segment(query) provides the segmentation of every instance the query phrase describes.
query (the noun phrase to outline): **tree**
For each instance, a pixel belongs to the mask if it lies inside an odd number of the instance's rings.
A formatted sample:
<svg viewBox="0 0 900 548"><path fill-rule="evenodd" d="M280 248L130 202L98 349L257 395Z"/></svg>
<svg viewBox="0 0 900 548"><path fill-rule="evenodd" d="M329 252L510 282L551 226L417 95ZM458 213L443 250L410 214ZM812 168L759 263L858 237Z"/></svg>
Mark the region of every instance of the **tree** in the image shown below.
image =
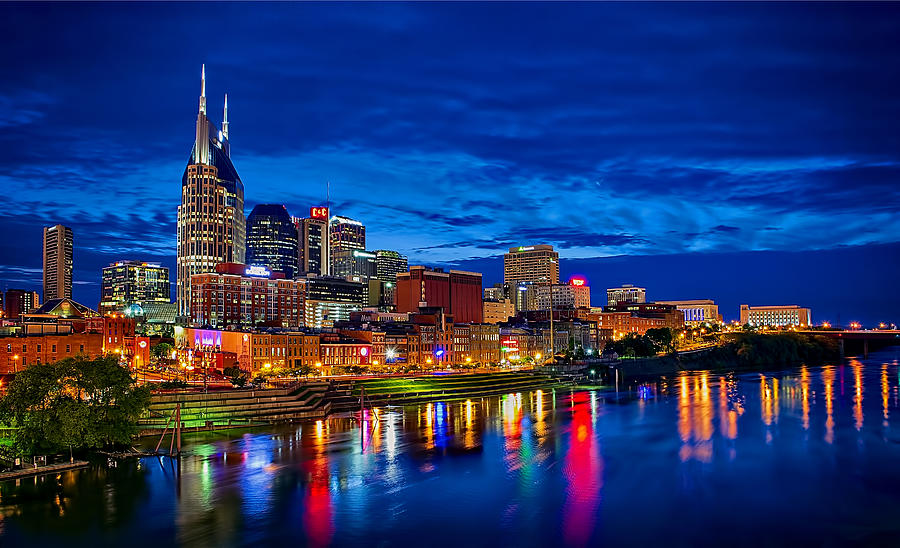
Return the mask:
<svg viewBox="0 0 900 548"><path fill-rule="evenodd" d="M149 387L139 387L127 369L120 366L116 357L106 356L91 360L83 358L70 358L55 363L32 366L17 374L10 385L7 393L0 401L0 420L16 428L14 442L17 450L22 453L58 452L68 449L96 448L127 444L138 431L137 420L149 404L150 392Z"/></svg>
<svg viewBox="0 0 900 548"><path fill-rule="evenodd" d="M675 350L675 336L670 328L662 327L664 328L652 328L647 330L645 334L648 339L661 349L669 353L673 353Z"/></svg>
<svg viewBox="0 0 900 548"><path fill-rule="evenodd" d="M232 366L224 368L223 373L229 380L234 387L243 388L247 383L249 379L247 374L242 369L237 366Z"/></svg>
<svg viewBox="0 0 900 548"><path fill-rule="evenodd" d="M174 348L172 345L164 342L161 342L151 347L151 352L157 361L162 360L169 360Z"/></svg>

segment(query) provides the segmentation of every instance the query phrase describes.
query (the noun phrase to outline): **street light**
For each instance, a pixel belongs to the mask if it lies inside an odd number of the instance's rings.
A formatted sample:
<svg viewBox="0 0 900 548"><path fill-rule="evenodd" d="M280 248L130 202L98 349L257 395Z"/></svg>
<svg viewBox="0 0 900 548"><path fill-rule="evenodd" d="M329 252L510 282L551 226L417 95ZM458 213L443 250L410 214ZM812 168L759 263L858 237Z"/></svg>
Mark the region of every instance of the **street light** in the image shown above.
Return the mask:
<svg viewBox="0 0 900 548"><path fill-rule="evenodd" d="M16 354L14 356L14 373L17 373L17 366L19 358L19 356L20 355Z"/></svg>

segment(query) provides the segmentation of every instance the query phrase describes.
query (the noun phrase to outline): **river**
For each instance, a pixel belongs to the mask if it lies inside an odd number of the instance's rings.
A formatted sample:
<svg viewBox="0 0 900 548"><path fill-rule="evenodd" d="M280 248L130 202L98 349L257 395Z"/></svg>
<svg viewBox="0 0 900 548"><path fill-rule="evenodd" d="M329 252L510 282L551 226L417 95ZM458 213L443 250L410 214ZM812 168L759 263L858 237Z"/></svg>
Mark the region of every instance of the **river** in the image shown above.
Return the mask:
<svg viewBox="0 0 900 548"><path fill-rule="evenodd" d="M370 411L361 423L349 417L284 425L256 432L201 434L186 437L186 454L178 464L166 459L145 459L0 485L0 546L245 546L256 545L491 546L676 545L680 546L837 545L896 545L900 527L900 421L898 349L888 349L865 360L761 374L687 373L662 381L615 390L540 391Z"/></svg>

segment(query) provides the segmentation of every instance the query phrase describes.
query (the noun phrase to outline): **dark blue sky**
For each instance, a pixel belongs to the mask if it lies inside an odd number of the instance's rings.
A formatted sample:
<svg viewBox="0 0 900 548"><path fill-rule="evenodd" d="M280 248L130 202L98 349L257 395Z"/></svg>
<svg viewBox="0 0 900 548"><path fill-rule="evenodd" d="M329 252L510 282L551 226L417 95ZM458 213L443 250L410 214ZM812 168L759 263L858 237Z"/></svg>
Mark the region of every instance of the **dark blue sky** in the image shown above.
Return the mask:
<svg viewBox="0 0 900 548"><path fill-rule="evenodd" d="M183 169L192 144L201 63L206 63L210 114L219 122L223 93L228 92L232 158L245 183L247 212L259 202L282 202L296 215L321 202L330 179L334 211L366 222L370 248L399 249L415 263L479 265L490 284L501 277L500 255L509 245L550 243L561 249L564 273L588 273L598 303L606 286L632 281L646 285L652 298L715 298L732 319L739 303L810 305L815 319L899 320L900 136L900 6L885 4L475 4L203 4L0 5L0 189L0 287L40 287L40 226L59 222L73 227L76 235L76 299L96 307L101 266L119 258L175 261L175 216Z"/></svg>

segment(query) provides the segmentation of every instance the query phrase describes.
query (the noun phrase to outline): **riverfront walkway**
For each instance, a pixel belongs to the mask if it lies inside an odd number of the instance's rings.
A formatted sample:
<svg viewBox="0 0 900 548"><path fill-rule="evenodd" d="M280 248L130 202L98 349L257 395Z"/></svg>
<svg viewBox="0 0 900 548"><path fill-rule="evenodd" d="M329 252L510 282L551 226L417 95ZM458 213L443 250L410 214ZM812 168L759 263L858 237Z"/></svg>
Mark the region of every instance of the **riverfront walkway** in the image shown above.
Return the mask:
<svg viewBox="0 0 900 548"><path fill-rule="evenodd" d="M6 472L0 472L0 481L5 481L59 472L84 468L90 465L87 461L76 461L72 463L64 463L48 465L36 467L29 467Z"/></svg>

